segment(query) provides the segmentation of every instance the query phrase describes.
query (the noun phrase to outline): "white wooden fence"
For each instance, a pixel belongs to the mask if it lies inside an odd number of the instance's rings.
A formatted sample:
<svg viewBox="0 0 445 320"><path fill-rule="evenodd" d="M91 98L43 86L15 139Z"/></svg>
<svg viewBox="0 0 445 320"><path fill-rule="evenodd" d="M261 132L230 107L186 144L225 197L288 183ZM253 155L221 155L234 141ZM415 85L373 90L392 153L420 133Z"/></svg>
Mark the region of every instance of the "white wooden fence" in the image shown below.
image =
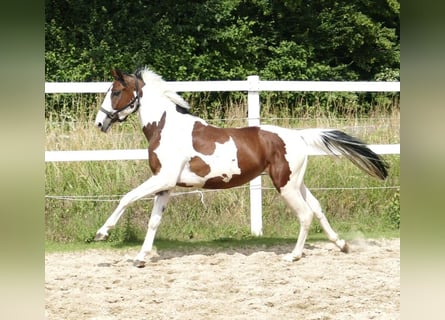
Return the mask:
<svg viewBox="0 0 445 320"><path fill-rule="evenodd" d="M256 126L260 124L260 91L297 91L320 92L400 92L400 82L354 82L322 81L261 81L258 76L254 75L248 77L247 81L204 81L170 82L168 84L172 91L183 92L228 91L246 91L248 95L248 126ZM135 160L148 159L147 149L133 149L131 150L93 150L71 151L45 151L45 162L72 161L128 160ZM103 93L107 91L111 84L110 82L89 82L79 83L75 82L53 83L45 82L45 94L58 93ZM250 182L250 196L251 230L252 234L258 236L262 235L262 204L261 175ZM388 145L370 145L370 148L379 154L400 154L400 144L392 144ZM310 155L321 155L325 153L314 152Z"/></svg>

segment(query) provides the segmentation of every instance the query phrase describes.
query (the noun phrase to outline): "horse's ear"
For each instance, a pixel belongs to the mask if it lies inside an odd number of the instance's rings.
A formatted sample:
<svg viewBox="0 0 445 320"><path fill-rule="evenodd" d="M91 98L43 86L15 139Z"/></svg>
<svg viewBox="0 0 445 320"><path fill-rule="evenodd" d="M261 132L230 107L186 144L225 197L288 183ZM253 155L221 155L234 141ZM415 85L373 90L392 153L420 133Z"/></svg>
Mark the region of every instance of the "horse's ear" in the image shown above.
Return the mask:
<svg viewBox="0 0 445 320"><path fill-rule="evenodd" d="M111 71L113 78L114 76L114 79L120 82L125 85L124 74L118 69L114 69Z"/></svg>
<svg viewBox="0 0 445 320"><path fill-rule="evenodd" d="M111 74L113 75L114 79L114 80L118 81L123 84L122 85L126 87L127 85L124 78L124 73L118 69L113 69L115 70L111 70Z"/></svg>

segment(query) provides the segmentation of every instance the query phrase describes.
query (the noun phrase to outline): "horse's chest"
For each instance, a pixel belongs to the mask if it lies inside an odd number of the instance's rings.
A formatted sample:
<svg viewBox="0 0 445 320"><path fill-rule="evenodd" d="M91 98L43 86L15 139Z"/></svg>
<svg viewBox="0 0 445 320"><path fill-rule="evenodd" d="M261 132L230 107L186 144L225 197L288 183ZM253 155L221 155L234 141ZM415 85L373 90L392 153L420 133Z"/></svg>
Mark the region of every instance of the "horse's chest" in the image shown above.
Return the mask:
<svg viewBox="0 0 445 320"><path fill-rule="evenodd" d="M157 174L161 169L162 165L157 155L154 151L160 147L161 143L161 134L164 128L165 124L166 116L165 111L159 121L155 121L148 123L143 127L143 131L149 144L149 150L148 148L149 156L149 164L153 174Z"/></svg>

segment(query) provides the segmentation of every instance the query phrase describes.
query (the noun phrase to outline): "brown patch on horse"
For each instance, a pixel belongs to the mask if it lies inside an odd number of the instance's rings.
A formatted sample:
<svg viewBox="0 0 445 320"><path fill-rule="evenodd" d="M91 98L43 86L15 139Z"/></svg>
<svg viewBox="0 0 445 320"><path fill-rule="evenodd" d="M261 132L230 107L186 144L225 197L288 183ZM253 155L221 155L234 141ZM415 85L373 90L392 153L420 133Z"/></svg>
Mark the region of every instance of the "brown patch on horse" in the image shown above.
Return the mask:
<svg viewBox="0 0 445 320"><path fill-rule="evenodd" d="M177 181L176 186L181 187L189 187L187 188L192 187L194 186L189 184L178 182Z"/></svg>
<svg viewBox="0 0 445 320"><path fill-rule="evenodd" d="M190 167L190 171L201 177L205 177L211 170L210 166L206 163L200 157L196 156L193 156L189 162Z"/></svg>
<svg viewBox="0 0 445 320"><path fill-rule="evenodd" d="M156 122L149 123L143 127L143 131L149 144L148 152L149 154L149 164L152 171L155 176L160 170L162 166L159 159L154 151L159 147L161 138L161 132L165 125L166 116L166 112L164 112L160 120Z"/></svg>
<svg viewBox="0 0 445 320"><path fill-rule="evenodd" d="M276 189L280 192L280 189L286 185L290 178L291 171L287 159L285 158L286 152L286 147L284 141L275 133L268 131L260 130L259 135L261 142L266 153L268 164L264 170L269 174Z"/></svg>
<svg viewBox="0 0 445 320"><path fill-rule="evenodd" d="M230 137L223 129L203 124L198 121L196 121L193 128L192 134L192 138L193 148L198 152L205 155L209 155L213 154L216 148L216 143L220 143L222 144L228 141Z"/></svg>
<svg viewBox="0 0 445 320"><path fill-rule="evenodd" d="M203 188L208 189L225 189L234 187L242 185L250 180L245 181L246 179L241 180L238 178L242 176L234 174L229 182L224 180L228 177L224 173L223 176L219 176L208 179L205 183L203 187Z"/></svg>

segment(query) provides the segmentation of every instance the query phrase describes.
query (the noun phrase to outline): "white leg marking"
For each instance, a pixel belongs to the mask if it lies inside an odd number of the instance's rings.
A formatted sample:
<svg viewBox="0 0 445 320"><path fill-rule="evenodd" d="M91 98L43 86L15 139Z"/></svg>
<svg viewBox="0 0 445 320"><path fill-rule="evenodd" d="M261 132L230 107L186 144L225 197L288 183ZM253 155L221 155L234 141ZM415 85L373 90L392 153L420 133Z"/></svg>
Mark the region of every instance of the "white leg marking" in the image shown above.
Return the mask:
<svg viewBox="0 0 445 320"><path fill-rule="evenodd" d="M145 257L147 253L151 252L153 245L153 243L158 226L159 227L162 217L164 211L170 197L170 191L164 191L157 194L155 198L152 211L151 216L149 220L147 233L144 242L140 251L136 256L134 260L135 265L142 268L145 264Z"/></svg>
<svg viewBox="0 0 445 320"><path fill-rule="evenodd" d="M300 224L300 229L296 245L293 251L283 257L284 260L290 262L298 260L302 257L303 251L304 246L313 217L313 212L309 205L306 202L298 187L293 186L288 184L286 187L281 189L281 194L289 206L296 214L299 220Z"/></svg>
<svg viewBox="0 0 445 320"><path fill-rule="evenodd" d="M148 180L128 193L121 199L119 204L114 211L106 221L104 225L99 229L96 235L96 240L104 240L108 235L108 231L114 227L129 204L140 199L145 196L146 196L162 191L170 189L176 184L176 181L169 183L167 179L163 179L161 176L157 175L152 177Z"/></svg>
<svg viewBox="0 0 445 320"><path fill-rule="evenodd" d="M340 249L341 251L346 252L348 251L347 243L342 239L340 239L338 235L332 228L323 212L319 202L303 184L301 187L305 189L306 199L307 202L314 212L319 221L322 228L325 232L329 240L336 244Z"/></svg>

